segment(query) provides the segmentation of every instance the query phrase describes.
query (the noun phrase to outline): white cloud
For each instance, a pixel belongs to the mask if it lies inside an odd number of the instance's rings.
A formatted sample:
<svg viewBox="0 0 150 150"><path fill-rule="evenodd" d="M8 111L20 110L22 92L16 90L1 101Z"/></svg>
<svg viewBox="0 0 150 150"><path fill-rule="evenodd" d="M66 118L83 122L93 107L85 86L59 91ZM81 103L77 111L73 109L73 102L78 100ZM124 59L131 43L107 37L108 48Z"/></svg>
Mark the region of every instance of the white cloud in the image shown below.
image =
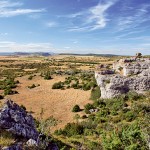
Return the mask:
<svg viewBox="0 0 150 150"><path fill-rule="evenodd" d="M141 8L133 8L135 9L131 11L133 11L132 13L132 17L131 14L130 10L126 10L126 12L125 13L127 14L122 14L122 15L123 16L119 17L117 26L119 30L120 31L133 29L137 27L141 24L145 22L150 20L149 14L148 13L148 9L150 9L150 5L142 5Z"/></svg>
<svg viewBox="0 0 150 150"><path fill-rule="evenodd" d="M11 17L21 15L30 14L43 12L46 10L44 9L24 9L20 8L21 5L22 7L23 3L17 2L11 2L8 0L5 1L3 0L0 2L0 17Z"/></svg>
<svg viewBox="0 0 150 150"><path fill-rule="evenodd" d="M145 30L139 30L135 31L132 31L126 32L115 37L117 39L125 39L132 35L133 35L143 32Z"/></svg>
<svg viewBox="0 0 150 150"><path fill-rule="evenodd" d="M11 41L0 41L0 52L5 52L3 51L8 52L13 52L17 51L20 52L24 51L29 52L46 51L45 52L53 50L53 47L51 43L18 43Z"/></svg>
<svg viewBox="0 0 150 150"><path fill-rule="evenodd" d="M22 6L24 4L20 2L11 2L7 0L1 0L0 3L0 8L4 8L15 7Z"/></svg>
<svg viewBox="0 0 150 150"><path fill-rule="evenodd" d="M57 25L57 23L55 22L50 21L45 24L46 26L46 27L52 28L50 27L56 27Z"/></svg>
<svg viewBox="0 0 150 150"><path fill-rule="evenodd" d="M74 19L78 19L82 21L80 22L82 22L80 26L77 26L69 28L68 31L90 31L104 28L107 24L107 21L108 23L109 19L107 19L107 11L110 7L116 3L116 0L111 0L109 1L105 1L105 3L99 2L101 3L97 3L99 4L95 6L90 8L87 10L73 14L72 14L67 17Z"/></svg>
<svg viewBox="0 0 150 150"><path fill-rule="evenodd" d="M9 34L5 32L6 33L0 33L0 36L7 36Z"/></svg>
<svg viewBox="0 0 150 150"><path fill-rule="evenodd" d="M70 49L72 47L67 46L63 48L67 49Z"/></svg>

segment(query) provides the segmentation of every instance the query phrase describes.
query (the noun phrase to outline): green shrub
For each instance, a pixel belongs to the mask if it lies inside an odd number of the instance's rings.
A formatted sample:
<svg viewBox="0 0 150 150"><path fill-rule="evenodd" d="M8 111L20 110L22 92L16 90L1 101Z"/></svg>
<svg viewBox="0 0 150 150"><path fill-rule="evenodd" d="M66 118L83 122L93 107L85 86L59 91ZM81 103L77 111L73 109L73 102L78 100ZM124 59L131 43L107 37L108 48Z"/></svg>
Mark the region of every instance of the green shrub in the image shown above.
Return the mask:
<svg viewBox="0 0 150 150"><path fill-rule="evenodd" d="M94 108L95 107L91 104L89 103L84 106L85 113L89 114L91 112L89 110Z"/></svg>
<svg viewBox="0 0 150 150"><path fill-rule="evenodd" d="M69 137L72 136L76 135L80 135L83 134L84 129L82 125L74 123L68 123L65 127L63 131L63 134Z"/></svg>
<svg viewBox="0 0 150 150"><path fill-rule="evenodd" d="M91 90L91 98L89 99L93 100L97 100L99 97L100 99L101 93L100 89L97 85L97 87Z"/></svg>
<svg viewBox="0 0 150 150"><path fill-rule="evenodd" d="M48 80L52 79L50 71L47 71L44 75L44 79L47 80Z"/></svg>
<svg viewBox="0 0 150 150"><path fill-rule="evenodd" d="M95 103L93 104L95 107L104 108L106 105L106 101L105 103L103 99L99 99L93 102Z"/></svg>
<svg viewBox="0 0 150 150"><path fill-rule="evenodd" d="M102 139L102 141L103 149L114 150L138 150L136 149L143 150L147 150L149 149L146 143L146 141L143 135L141 130L140 129L136 124L131 124L133 125L125 126L120 131L116 129L109 134L109 136L106 135L108 134L103 134Z"/></svg>
<svg viewBox="0 0 150 150"><path fill-rule="evenodd" d="M102 108L104 109L101 109L95 114L99 117L107 117L110 113L109 109L107 108Z"/></svg>
<svg viewBox="0 0 150 150"><path fill-rule="evenodd" d="M30 86L27 87L31 89L37 87L35 86L37 85L33 84Z"/></svg>
<svg viewBox="0 0 150 150"><path fill-rule="evenodd" d="M130 111L126 112L128 113L125 113L124 117L126 121L128 121L129 122L134 120L136 116L134 112Z"/></svg>
<svg viewBox="0 0 150 150"><path fill-rule="evenodd" d="M6 88L4 91L4 95L8 95L17 94L19 92L15 91L14 91L10 88Z"/></svg>
<svg viewBox="0 0 150 150"><path fill-rule="evenodd" d="M87 83L82 86L82 87L84 91L90 90L91 88L91 86Z"/></svg>
<svg viewBox="0 0 150 150"><path fill-rule="evenodd" d="M63 82L59 81L61 82L55 83L53 84L52 89L60 89L64 87Z"/></svg>
<svg viewBox="0 0 150 150"><path fill-rule="evenodd" d="M31 74L28 78L28 80L32 80L33 78L33 76Z"/></svg>
<svg viewBox="0 0 150 150"><path fill-rule="evenodd" d="M81 110L79 106L80 105L75 105L72 110L72 112L79 112Z"/></svg>
<svg viewBox="0 0 150 150"><path fill-rule="evenodd" d="M24 105L20 105L20 107L26 111L26 107Z"/></svg>
<svg viewBox="0 0 150 150"><path fill-rule="evenodd" d="M55 130L54 133L56 135L60 135L64 134L63 130L61 129L57 130Z"/></svg>
<svg viewBox="0 0 150 150"><path fill-rule="evenodd" d="M120 116L116 116L112 118L112 122L115 123L117 123L121 121L121 120Z"/></svg>
<svg viewBox="0 0 150 150"><path fill-rule="evenodd" d="M111 115L116 116L114 115L118 115L118 112L113 110L112 112L111 110Z"/></svg>
<svg viewBox="0 0 150 150"><path fill-rule="evenodd" d="M143 98L145 97L141 94L139 94L133 91L131 91L127 93L128 99L131 100L135 101L141 98Z"/></svg>
<svg viewBox="0 0 150 150"><path fill-rule="evenodd" d="M84 119L89 118L85 115L84 115L80 118Z"/></svg>

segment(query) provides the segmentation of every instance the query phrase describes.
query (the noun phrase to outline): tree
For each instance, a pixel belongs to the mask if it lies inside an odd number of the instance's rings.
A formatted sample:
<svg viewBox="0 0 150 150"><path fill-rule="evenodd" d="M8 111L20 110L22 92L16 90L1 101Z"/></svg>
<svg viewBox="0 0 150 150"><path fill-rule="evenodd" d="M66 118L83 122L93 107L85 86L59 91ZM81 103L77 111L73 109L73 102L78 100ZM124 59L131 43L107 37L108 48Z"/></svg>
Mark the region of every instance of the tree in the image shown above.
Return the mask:
<svg viewBox="0 0 150 150"><path fill-rule="evenodd" d="M141 53L136 53L136 58L139 58L143 55Z"/></svg>
<svg viewBox="0 0 150 150"><path fill-rule="evenodd" d="M75 105L72 110L72 112L79 112L80 110L80 109L79 105Z"/></svg>

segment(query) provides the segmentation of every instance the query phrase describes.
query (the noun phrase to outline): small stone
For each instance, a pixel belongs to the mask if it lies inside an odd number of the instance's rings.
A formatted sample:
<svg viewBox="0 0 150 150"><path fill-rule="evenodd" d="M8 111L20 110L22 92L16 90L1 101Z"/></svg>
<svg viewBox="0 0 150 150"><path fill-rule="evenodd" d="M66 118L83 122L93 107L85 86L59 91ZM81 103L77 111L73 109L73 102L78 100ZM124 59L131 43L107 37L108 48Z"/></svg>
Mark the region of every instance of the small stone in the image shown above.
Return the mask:
<svg viewBox="0 0 150 150"><path fill-rule="evenodd" d="M25 143L29 146L37 146L37 142L35 140L31 139L30 139Z"/></svg>

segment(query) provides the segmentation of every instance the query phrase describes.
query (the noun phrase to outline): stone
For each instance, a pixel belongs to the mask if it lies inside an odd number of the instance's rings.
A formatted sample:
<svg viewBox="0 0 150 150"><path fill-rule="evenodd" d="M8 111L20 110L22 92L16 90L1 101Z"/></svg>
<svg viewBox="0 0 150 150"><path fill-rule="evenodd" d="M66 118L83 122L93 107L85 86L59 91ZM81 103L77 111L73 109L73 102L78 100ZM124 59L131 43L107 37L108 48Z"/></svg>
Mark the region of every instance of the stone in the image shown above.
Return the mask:
<svg viewBox="0 0 150 150"><path fill-rule="evenodd" d="M38 133L36 129L34 124L34 120L32 116L29 114L22 108L18 105L12 101L11 100L7 100L4 105L2 109L0 109L0 128L12 133L17 136L20 136L27 139L32 139L37 140L39 134Z"/></svg>
<svg viewBox="0 0 150 150"><path fill-rule="evenodd" d="M2 150L23 150L21 145L17 144L7 147L3 147Z"/></svg>
<svg viewBox="0 0 150 150"><path fill-rule="evenodd" d="M31 147L29 146L38 146L37 142L35 140L31 139L30 139L26 142L27 146Z"/></svg>

